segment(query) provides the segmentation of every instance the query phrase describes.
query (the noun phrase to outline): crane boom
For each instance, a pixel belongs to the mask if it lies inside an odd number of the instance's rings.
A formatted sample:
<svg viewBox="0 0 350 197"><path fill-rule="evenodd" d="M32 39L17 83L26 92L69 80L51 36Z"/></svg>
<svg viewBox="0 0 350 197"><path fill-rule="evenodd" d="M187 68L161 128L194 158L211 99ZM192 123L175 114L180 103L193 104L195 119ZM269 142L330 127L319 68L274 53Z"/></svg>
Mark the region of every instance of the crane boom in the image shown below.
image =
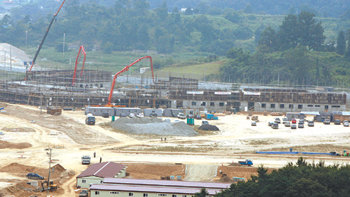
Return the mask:
<svg viewBox="0 0 350 197"><path fill-rule="evenodd" d="M84 56L83 62L82 64L82 68L80 74L80 76L81 78L84 70L84 67L86 59L86 53L83 45L81 46L80 46L76 59L75 63L75 67L72 81L72 86L73 86L75 82L76 76L77 67L79 63L80 56L81 52Z"/></svg>
<svg viewBox="0 0 350 197"><path fill-rule="evenodd" d="M154 83L154 75L153 66L152 57L150 56L145 56L143 57L142 57L138 59L132 63L125 67L120 71L118 72L114 75L111 87L110 92L108 99L108 104L106 105L110 106L111 104L111 102L112 98L115 85L116 80L118 76L119 75L129 70L130 67L142 60L147 58L150 59L150 63L152 74L152 79Z"/></svg>
<svg viewBox="0 0 350 197"><path fill-rule="evenodd" d="M57 16L64 4L66 0L63 0L63 1L60 6L56 13L54 15L48 27L40 44L35 54L30 67L28 72L31 72L32 69L38 56L44 42L46 38L53 23Z"/></svg>

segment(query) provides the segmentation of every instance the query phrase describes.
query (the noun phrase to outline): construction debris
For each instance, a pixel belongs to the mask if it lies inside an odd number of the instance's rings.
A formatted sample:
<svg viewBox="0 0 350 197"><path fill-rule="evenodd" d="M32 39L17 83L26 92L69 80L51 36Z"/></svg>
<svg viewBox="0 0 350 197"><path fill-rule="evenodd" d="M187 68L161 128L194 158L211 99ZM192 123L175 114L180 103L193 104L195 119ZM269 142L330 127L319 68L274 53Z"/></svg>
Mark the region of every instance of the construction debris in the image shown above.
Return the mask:
<svg viewBox="0 0 350 197"><path fill-rule="evenodd" d="M56 115L61 115L62 113L62 108L60 107L56 107L50 106L48 107L47 108L47 114Z"/></svg>

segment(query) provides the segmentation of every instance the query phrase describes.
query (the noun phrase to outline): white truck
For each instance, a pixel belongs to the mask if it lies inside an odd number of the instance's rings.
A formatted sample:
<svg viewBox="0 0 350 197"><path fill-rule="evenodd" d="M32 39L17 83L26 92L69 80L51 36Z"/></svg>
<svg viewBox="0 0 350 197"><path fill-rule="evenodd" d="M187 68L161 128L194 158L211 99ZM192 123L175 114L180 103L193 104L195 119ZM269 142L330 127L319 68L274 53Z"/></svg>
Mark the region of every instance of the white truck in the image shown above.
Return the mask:
<svg viewBox="0 0 350 197"><path fill-rule="evenodd" d="M81 158L82 160L82 164L85 165L89 165L91 160L91 157L86 155Z"/></svg>

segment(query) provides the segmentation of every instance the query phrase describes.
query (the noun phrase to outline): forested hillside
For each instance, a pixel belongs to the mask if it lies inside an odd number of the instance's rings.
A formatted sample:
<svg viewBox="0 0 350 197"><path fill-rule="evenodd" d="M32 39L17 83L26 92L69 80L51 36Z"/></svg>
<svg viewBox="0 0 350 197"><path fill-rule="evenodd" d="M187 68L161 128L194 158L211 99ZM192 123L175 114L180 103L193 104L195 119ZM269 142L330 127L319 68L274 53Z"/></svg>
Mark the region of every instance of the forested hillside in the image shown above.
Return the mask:
<svg viewBox="0 0 350 197"><path fill-rule="evenodd" d="M65 32L68 45L73 43L85 45L88 50L95 49L107 52L133 50L153 50L163 53L190 51L199 51L212 53L218 55L225 55L228 50L233 47L242 48L253 52L261 34L266 27L278 28L285 16L247 14L230 9L221 10L220 15L199 14L189 8L187 12L180 12L178 8L170 10L170 6L163 2L159 7L152 9L149 1L135 0L128 1L114 1L113 6L105 6L100 4L108 4L105 0L99 4L83 1L68 1L56 21L44 46L59 47ZM9 42L18 46L37 46L48 24L52 14L58 6L58 2L46 1L42 4L35 3L14 9L10 16L5 16L0 22L0 42ZM326 42L335 40L338 32L350 28L350 21L339 19L319 18L323 23L326 38ZM40 9L43 7L48 9Z"/></svg>
<svg viewBox="0 0 350 197"><path fill-rule="evenodd" d="M220 60L213 64L206 64L221 67L217 69L211 69L210 76L206 77L204 69L199 72L204 77L220 81L244 83L303 85L322 85L345 86L350 84L349 70L350 66L349 54L350 32L350 21L342 12L347 10L349 5L343 0L332 1L333 5L321 0L315 1L313 6L308 0L303 3L317 9L316 12L298 9L286 15L270 15L272 14L287 13L287 4L271 0L266 0L259 2L252 0L245 0L240 4L254 3L255 12L239 8L233 3L238 1L200 1L196 2L189 0L186 5L184 1L179 0L175 1L146 0L88 1L67 1L53 26L44 46L44 51L48 48L55 48L57 53L63 50L63 36L65 40L65 51L71 49L76 50L77 46L84 45L88 52L93 51L101 52L105 54L122 53L128 51L152 52L172 57L188 54L204 54L203 61L192 61L186 56L186 62L192 62L198 68L198 63ZM0 42L6 42L21 47L25 46L35 48L39 43L55 10L60 3L56 1L35 1L13 10L11 15L7 15L0 20ZM334 14L339 18L323 18L318 12L326 7L330 10L340 7ZM172 58L164 57L161 63L157 64L157 68L180 64ZM265 12L260 12L264 6L274 4L279 12L274 12L266 8ZM301 1L287 1L292 2L289 6L301 7ZM183 67L182 71L194 70L190 68ZM65 59L58 62L66 62L69 60ZM188 9L179 9L184 7Z"/></svg>
<svg viewBox="0 0 350 197"><path fill-rule="evenodd" d="M229 8L239 11L239 10L248 13L280 15L293 14L297 14L303 10L312 12L321 17L350 17L350 5L348 0L294 0L290 1L286 0L283 1L279 0L149 0L149 4L152 9L159 7L165 2L167 3L170 11L175 8L192 8L196 10L200 13L221 15L222 10ZM116 0L74 0L82 3L91 2L95 2L102 5L111 6L115 4ZM48 3L56 1L54 0L32 0L32 2Z"/></svg>
<svg viewBox="0 0 350 197"><path fill-rule="evenodd" d="M283 168L274 171L270 174L267 174L267 170L261 167L258 170L258 176L255 176L247 182L235 184L231 184L231 188L215 196L218 197L279 197L283 196L290 197L345 197L349 196L350 190L348 186L350 183L350 166L340 166L336 165L332 166L325 166L324 162L320 162L319 164L312 164L306 163L304 159L300 158L296 164L289 164ZM199 194L197 196L199 197L204 196Z"/></svg>
<svg viewBox="0 0 350 197"><path fill-rule="evenodd" d="M350 83L349 75L350 63L350 31L345 35L344 31L340 31L336 42L325 43L325 37L322 23L316 20L313 14L307 12L303 12L298 15L289 15L285 17L282 23L277 30L270 27L266 28L262 33L258 42L257 49L253 54L240 49L231 49L226 56L230 59L220 70L220 76L224 81L267 84L272 84L303 85L344 86Z"/></svg>

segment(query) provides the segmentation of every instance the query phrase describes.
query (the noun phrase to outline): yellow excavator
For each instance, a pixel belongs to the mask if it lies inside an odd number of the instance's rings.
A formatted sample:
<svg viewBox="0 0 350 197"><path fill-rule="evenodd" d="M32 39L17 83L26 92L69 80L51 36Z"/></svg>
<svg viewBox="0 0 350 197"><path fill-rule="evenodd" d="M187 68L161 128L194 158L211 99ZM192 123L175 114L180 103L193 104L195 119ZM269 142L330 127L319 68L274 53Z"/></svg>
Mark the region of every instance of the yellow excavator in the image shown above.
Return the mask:
<svg viewBox="0 0 350 197"><path fill-rule="evenodd" d="M42 181L41 184L41 189L42 187L41 191L43 192L49 190L51 192L56 191L58 187L57 185L52 182L54 181L50 181L50 183L47 181Z"/></svg>

